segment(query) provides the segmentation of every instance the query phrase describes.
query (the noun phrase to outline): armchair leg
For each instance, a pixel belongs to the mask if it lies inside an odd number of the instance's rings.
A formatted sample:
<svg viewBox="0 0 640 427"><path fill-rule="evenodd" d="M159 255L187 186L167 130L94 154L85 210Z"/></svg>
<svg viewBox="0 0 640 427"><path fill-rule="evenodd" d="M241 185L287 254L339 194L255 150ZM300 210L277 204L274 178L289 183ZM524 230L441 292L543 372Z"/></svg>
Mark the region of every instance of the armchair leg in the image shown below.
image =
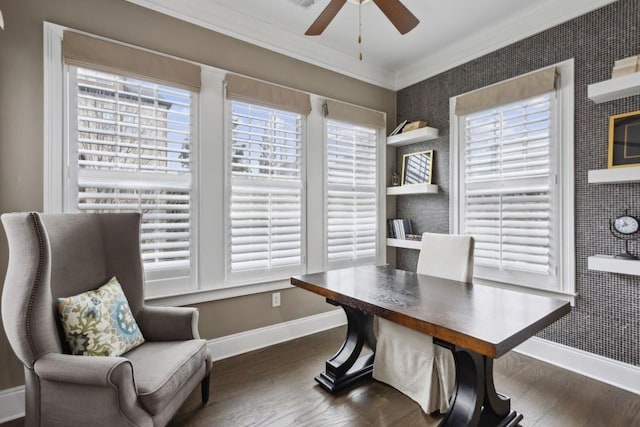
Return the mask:
<svg viewBox="0 0 640 427"><path fill-rule="evenodd" d="M202 380L201 385L201 390L202 406L206 405L209 399L210 385L210 374L206 374L208 375Z"/></svg>

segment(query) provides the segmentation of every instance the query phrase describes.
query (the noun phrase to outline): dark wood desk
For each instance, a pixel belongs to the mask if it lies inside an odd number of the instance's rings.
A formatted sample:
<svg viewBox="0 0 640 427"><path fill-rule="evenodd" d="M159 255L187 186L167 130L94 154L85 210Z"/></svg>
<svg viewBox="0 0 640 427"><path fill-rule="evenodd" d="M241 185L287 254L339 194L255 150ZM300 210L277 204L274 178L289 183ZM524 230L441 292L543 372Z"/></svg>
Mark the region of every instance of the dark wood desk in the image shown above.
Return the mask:
<svg viewBox="0 0 640 427"><path fill-rule="evenodd" d="M348 333L342 348L326 364L326 370L315 379L327 390L334 392L372 374L374 354L359 356L365 341L375 351L375 339L372 329L373 316L379 316L418 331L431 335L435 343L452 350L456 366L456 385L451 407L442 421L442 426L516 426L523 416L511 410L509 398L496 392L493 381L493 359L503 355L542 329L570 312L569 302L479 285L472 285L384 267L364 266L295 277L291 277L291 284L326 297L328 302L343 307L348 319Z"/></svg>

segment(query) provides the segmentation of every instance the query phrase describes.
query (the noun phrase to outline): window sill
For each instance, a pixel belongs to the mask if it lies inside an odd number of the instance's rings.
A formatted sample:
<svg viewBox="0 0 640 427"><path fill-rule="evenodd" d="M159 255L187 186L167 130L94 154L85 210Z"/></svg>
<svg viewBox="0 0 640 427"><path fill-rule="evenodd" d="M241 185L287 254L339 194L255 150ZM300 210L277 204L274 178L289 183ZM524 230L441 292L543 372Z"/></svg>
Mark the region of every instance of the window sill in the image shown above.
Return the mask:
<svg viewBox="0 0 640 427"><path fill-rule="evenodd" d="M292 288L288 279L284 279L271 282L221 288L189 290L173 294L148 296L144 299L146 303L153 306L182 306L208 302L260 293Z"/></svg>
<svg viewBox="0 0 640 427"><path fill-rule="evenodd" d="M575 306L575 295L577 294L558 290L535 288L522 285L516 285L505 283L474 277L473 282L475 284L510 290L520 292L552 298L558 299L570 302L571 306Z"/></svg>

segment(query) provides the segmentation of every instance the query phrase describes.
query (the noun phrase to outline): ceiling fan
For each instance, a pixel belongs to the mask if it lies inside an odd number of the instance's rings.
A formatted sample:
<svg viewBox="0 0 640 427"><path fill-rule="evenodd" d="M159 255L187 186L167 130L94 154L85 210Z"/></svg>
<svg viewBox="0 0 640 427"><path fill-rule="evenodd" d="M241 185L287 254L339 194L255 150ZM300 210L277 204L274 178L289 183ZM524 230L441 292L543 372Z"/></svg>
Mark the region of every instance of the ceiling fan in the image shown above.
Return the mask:
<svg viewBox="0 0 640 427"><path fill-rule="evenodd" d="M398 0L373 0L373 1L389 20L398 30L401 34L405 34L412 30L420 21ZM348 0L331 0L327 6L305 33L305 35L320 35L332 21ZM349 0L351 3L362 4L369 2L370 0Z"/></svg>

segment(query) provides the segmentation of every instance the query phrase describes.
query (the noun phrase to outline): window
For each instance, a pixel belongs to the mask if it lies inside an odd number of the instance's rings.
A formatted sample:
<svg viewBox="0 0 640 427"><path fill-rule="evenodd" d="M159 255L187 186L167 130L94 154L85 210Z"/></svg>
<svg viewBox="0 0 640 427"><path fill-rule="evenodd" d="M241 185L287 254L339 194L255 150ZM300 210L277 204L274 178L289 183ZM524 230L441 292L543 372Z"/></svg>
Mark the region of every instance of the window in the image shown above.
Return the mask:
<svg viewBox="0 0 640 427"><path fill-rule="evenodd" d="M136 211L142 213L141 245L147 285L144 292L148 299L167 298L166 303L180 305L285 289L291 275L327 270L329 239L334 269L341 263L384 262L385 246L375 224L382 225L379 180L385 151L380 149L380 131L385 128L384 114L213 68L45 23L44 80L45 173L44 211L49 212L113 212ZM328 203L332 212L331 237L328 237ZM331 121L331 140L327 141L327 120ZM333 116L322 115L329 103ZM330 181L331 201L326 190Z"/></svg>
<svg viewBox="0 0 640 427"><path fill-rule="evenodd" d="M77 67L68 66L69 115L68 152L69 184L65 190L66 211L95 212L115 212L136 211L142 213L141 240L142 258L148 279L176 279L188 282L194 251L192 247L192 134L193 94L188 91L119 75Z"/></svg>
<svg viewBox="0 0 640 427"><path fill-rule="evenodd" d="M328 118L326 122L327 182L327 259L329 268L337 268L343 265L349 265L375 262L377 243L378 206L377 199L377 161L378 131L373 128L358 126L334 120Z"/></svg>
<svg viewBox="0 0 640 427"><path fill-rule="evenodd" d="M455 232L474 236L475 242L475 277L489 281L568 293L572 291L572 262L573 241L571 219L572 213L572 133L572 114L568 97L573 97L572 68L567 64L558 67L560 77L556 80L554 67L549 88L522 99L500 102L496 105L456 115L453 121L456 146L453 150L457 172L453 180L456 194L452 214ZM482 102L491 94L498 94L501 83L485 90Z"/></svg>
<svg viewBox="0 0 640 427"><path fill-rule="evenodd" d="M230 101L231 125L229 142L231 194L229 210L230 234L228 255L230 278L240 280L249 278L282 277L301 271L303 244L302 238L303 198L302 192L303 184L303 115L238 101Z"/></svg>
<svg viewBox="0 0 640 427"><path fill-rule="evenodd" d="M473 235L476 241L475 266L515 272L540 274L552 282L556 276L556 236L551 231L557 227L552 216L552 207L555 196L554 173L556 168L550 155L556 140L552 138L552 109L556 100L549 94L465 116L464 169L464 202L461 213L463 233Z"/></svg>

